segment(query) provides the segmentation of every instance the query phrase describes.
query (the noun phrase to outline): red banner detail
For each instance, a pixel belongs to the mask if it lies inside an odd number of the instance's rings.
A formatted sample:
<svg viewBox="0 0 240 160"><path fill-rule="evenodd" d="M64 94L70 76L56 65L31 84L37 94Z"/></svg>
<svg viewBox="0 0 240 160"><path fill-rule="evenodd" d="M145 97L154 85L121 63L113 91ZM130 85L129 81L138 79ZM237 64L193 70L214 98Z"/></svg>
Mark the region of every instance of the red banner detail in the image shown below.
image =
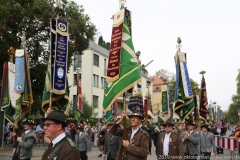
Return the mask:
<svg viewBox="0 0 240 160"><path fill-rule="evenodd" d="M2 104L4 94L5 88L6 87L8 86L5 86L6 82L8 79L8 62L4 62L3 69L2 84L1 90L0 105L1 108Z"/></svg>
<svg viewBox="0 0 240 160"><path fill-rule="evenodd" d="M145 99L144 102L144 118L147 118L148 110L148 99Z"/></svg>
<svg viewBox="0 0 240 160"><path fill-rule="evenodd" d="M107 78L106 78L108 82L111 81L118 79L120 71L120 59L121 55L122 41L122 37L123 25L123 21L117 26L112 28L112 34L111 41L108 64L107 74ZM113 16L117 16L118 19L119 14L117 14ZM114 18L115 20L115 17Z"/></svg>
<svg viewBox="0 0 240 160"><path fill-rule="evenodd" d="M78 98L77 99L77 104L79 111L83 112L82 111L82 95L81 82L79 79L78 82L77 91L78 95L77 93Z"/></svg>

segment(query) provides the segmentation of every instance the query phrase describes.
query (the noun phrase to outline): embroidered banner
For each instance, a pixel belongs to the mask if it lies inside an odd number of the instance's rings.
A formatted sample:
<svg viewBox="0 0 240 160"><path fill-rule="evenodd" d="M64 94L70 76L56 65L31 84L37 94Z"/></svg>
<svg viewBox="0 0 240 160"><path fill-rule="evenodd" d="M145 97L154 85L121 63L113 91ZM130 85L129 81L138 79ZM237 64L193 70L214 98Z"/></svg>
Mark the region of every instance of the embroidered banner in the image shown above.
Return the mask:
<svg viewBox="0 0 240 160"><path fill-rule="evenodd" d="M108 63L107 75L106 79L108 83L118 79L119 78L120 66L120 61L122 45L123 25L124 27L123 21L124 23L124 9L122 9L122 10L115 14L113 20L112 36L111 41L109 56Z"/></svg>
<svg viewBox="0 0 240 160"><path fill-rule="evenodd" d="M174 118L176 118L180 120L177 122L185 122L185 118L190 114L191 114L193 110L195 105L194 104L191 85L190 82L190 80L187 69L186 60L186 53L185 53L178 51L176 54L175 58L177 75L176 80L175 96L174 109Z"/></svg>
<svg viewBox="0 0 240 160"><path fill-rule="evenodd" d="M200 109L199 107L200 118L206 123L210 122L209 121L209 112L207 108L208 102L206 87L206 85L204 75L202 75L201 89L200 98Z"/></svg>
<svg viewBox="0 0 240 160"><path fill-rule="evenodd" d="M68 23L60 19L57 19L56 26L56 35L55 56L54 63L53 82L53 87L52 89L53 93L58 94L65 94L66 84L67 63L68 53Z"/></svg>
<svg viewBox="0 0 240 160"><path fill-rule="evenodd" d="M82 98L82 94L81 81L79 78L78 80L77 95L77 108L81 113L82 111L82 104L83 106Z"/></svg>
<svg viewBox="0 0 240 160"><path fill-rule="evenodd" d="M165 123L171 116L169 106L169 99L168 88L167 84L164 84L163 83L161 92L162 96L162 102L160 107L160 111L158 115L158 122L163 123Z"/></svg>
<svg viewBox="0 0 240 160"><path fill-rule="evenodd" d="M24 91L25 75L25 62L24 49L17 49L15 53L15 78L14 87L16 92L18 93L22 93Z"/></svg>
<svg viewBox="0 0 240 160"><path fill-rule="evenodd" d="M0 100L1 104L1 108L4 109L6 107L10 106L10 101L8 87L8 62L4 62L3 69L2 83L1 90L1 98Z"/></svg>
<svg viewBox="0 0 240 160"><path fill-rule="evenodd" d="M144 113L143 104L143 100L142 96L134 96L130 97L128 104L128 108L130 111L131 112L135 112L136 110L141 111L142 115Z"/></svg>

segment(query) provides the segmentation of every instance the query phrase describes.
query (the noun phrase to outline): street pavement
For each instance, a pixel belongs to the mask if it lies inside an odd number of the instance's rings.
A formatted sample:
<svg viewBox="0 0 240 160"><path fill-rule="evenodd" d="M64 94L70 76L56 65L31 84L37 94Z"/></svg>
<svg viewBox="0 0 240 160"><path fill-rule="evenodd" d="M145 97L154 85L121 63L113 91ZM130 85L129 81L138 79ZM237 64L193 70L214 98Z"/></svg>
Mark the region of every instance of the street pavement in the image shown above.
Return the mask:
<svg viewBox="0 0 240 160"><path fill-rule="evenodd" d="M223 160L223 159L227 160L236 159L240 159L240 158L236 157L236 153L234 152L231 153L230 151L226 150L224 150L224 154L219 154L216 156L212 155L212 156L211 160ZM3 146L0 150L0 160L10 160L12 159L13 149L11 146ZM41 160L41 157L44 152L46 148L46 146L40 146L36 145L38 146L34 146L33 151L33 155L31 159L32 160ZM92 149L92 151L88 153L89 160L101 160L101 158L97 156L101 153L100 152L96 146L93 146ZM152 153L150 156L149 154L147 160L157 160L157 157L155 153L155 148L153 144L152 146ZM226 134L229 135L229 133Z"/></svg>

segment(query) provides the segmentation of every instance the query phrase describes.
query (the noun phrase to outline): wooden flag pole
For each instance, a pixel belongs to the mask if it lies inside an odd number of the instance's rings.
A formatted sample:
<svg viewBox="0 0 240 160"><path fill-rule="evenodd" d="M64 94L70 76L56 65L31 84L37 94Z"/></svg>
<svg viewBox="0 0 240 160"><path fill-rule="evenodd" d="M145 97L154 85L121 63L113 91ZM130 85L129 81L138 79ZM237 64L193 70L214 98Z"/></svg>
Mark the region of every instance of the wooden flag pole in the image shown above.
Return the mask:
<svg viewBox="0 0 240 160"><path fill-rule="evenodd" d="M123 136L123 140L127 140L127 130L126 117L124 117L123 120L124 125ZM125 114L126 112L126 96L124 91L123 96L123 107ZM126 150L127 148L123 146L123 154L122 158L123 160L127 160Z"/></svg>

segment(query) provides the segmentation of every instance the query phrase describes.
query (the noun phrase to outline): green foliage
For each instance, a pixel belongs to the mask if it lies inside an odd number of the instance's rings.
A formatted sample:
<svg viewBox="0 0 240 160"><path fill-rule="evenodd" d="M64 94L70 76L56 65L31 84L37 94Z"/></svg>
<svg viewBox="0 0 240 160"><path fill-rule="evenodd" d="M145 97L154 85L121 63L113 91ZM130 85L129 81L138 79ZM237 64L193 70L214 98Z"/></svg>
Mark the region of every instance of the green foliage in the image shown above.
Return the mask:
<svg viewBox="0 0 240 160"><path fill-rule="evenodd" d="M104 41L102 36L101 36L98 41L98 45L99 45L107 49L108 51L110 47L110 43L108 42L106 42Z"/></svg>
<svg viewBox="0 0 240 160"><path fill-rule="evenodd" d="M53 4L48 0L5 0L0 0L0 42L0 79L2 79L3 63L9 59L7 53L7 51L11 46L15 49L20 48L21 42L21 37L25 32L26 40L26 48L29 53L30 63L30 68L32 84L33 97L34 101L33 108L33 112L36 112L36 109L40 109L40 106L38 100L41 100L42 94L45 78L45 72L47 67L46 62L49 57L49 53L48 46L50 39L49 32L50 34L50 19L53 15ZM94 35L97 31L95 25L90 21L90 17L86 14L84 14L84 10L83 5L79 6L76 2L64 0L63 2L66 12L66 16L59 18L66 20L69 24L68 61L68 70L71 63L73 54L81 54L87 48L89 44L89 40L93 40Z"/></svg>
<svg viewBox="0 0 240 160"><path fill-rule="evenodd" d="M235 123L239 122L238 109L240 109L240 72L239 72L236 79L237 83L236 89L237 87L236 95L233 95L232 98L232 103L230 104L226 117L227 115L227 122L231 123L232 124L237 124Z"/></svg>

